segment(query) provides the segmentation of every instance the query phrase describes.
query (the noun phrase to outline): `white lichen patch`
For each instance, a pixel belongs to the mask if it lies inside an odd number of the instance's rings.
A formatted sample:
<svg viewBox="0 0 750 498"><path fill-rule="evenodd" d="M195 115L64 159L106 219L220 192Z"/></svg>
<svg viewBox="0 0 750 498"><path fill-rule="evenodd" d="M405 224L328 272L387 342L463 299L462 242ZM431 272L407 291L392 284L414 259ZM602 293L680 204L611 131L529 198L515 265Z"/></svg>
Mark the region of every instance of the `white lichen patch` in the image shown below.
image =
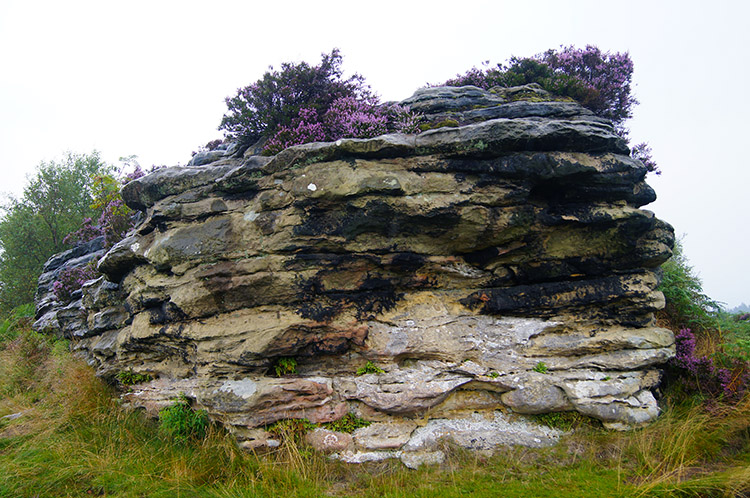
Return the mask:
<svg viewBox="0 0 750 498"><path fill-rule="evenodd" d="M230 380L225 381L219 389L221 391L231 393L244 399L247 399L253 396L257 390L257 384L251 378L245 378L243 379L234 381Z"/></svg>

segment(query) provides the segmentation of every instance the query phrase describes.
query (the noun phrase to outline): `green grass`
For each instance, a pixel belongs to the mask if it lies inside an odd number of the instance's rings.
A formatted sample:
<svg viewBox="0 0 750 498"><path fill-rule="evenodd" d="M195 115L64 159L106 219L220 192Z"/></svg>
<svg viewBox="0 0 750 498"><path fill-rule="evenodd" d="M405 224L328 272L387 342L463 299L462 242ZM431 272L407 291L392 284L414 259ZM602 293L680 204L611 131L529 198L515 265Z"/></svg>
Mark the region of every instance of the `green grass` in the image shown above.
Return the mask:
<svg viewBox="0 0 750 498"><path fill-rule="evenodd" d="M0 347L0 416L22 413L17 419L0 421L0 497L63 497L92 496L125 497L308 497L331 496L366 497L542 497L737 496L750 490L750 398L734 406L715 406L709 413L704 405L672 394L664 400L665 413L652 426L628 433L609 432L565 414L554 415L550 422L569 425L575 432L554 448L543 450L520 448L503 449L489 457L446 445L446 463L409 471L396 460L355 466L332 461L303 447L293 433L288 434L280 448L260 455L241 451L231 436L213 425L205 426L205 433L185 440L159 429L159 422L119 407L112 389L94 377L90 369L66 353L66 343L52 340L22 328Z"/></svg>

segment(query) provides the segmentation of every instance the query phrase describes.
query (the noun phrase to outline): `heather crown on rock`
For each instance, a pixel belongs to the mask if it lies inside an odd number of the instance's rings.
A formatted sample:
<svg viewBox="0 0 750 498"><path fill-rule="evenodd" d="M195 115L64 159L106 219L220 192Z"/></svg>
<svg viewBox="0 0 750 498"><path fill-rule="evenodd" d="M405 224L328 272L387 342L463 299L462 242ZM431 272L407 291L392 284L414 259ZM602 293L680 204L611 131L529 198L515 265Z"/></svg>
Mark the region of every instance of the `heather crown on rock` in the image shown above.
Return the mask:
<svg viewBox="0 0 750 498"><path fill-rule="evenodd" d="M654 271L671 255L673 229L640 207L656 199L645 180L646 165L628 156L628 147L609 122L574 102L557 100L537 85L510 88L444 87L421 89L400 104L424 115L429 131L298 145L272 156L225 157L208 165L161 169L125 185L121 195L129 207L145 212L142 222L98 261L104 278L87 283L77 301L63 306L49 298L49 275L40 280L37 328L75 338L75 348L106 378L126 370L152 377L122 396L130 404L156 413L180 393L230 430L247 448L275 444L265 426L284 419L306 419L318 425L351 415L372 423L349 434L310 438L315 447L350 462L396 457L411 466L442 459L437 440L445 436L470 449L488 449L502 444L549 445L560 435L527 415L574 410L620 429L653 421L659 410L651 390L659 381L659 366L674 355L674 333L655 325L653 313L664 305ZM45 276L91 257L73 251L49 261ZM277 369L282 360L294 370Z"/></svg>

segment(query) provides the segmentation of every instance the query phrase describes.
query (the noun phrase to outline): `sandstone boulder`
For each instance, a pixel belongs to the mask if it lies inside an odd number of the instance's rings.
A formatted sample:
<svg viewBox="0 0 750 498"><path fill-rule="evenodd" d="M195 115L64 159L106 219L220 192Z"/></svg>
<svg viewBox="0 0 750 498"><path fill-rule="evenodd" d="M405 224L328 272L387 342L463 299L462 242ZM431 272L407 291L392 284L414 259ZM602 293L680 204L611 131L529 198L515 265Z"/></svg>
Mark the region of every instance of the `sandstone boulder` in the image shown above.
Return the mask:
<svg viewBox="0 0 750 498"><path fill-rule="evenodd" d="M142 223L108 252L96 244L51 258L40 281L37 328L75 339L74 349L107 378L127 369L154 377L123 396L128 404L156 411L182 393L224 425L249 449L279 444L263 428L283 419L307 419L320 425L350 413L373 423L348 435L317 430L309 436L309 444L351 463L398 457L409 466L442 461L440 442L445 439L480 452L501 445L547 446L561 435L525 415L573 409L617 429L645 424L659 414L651 389L659 382L658 367L675 354L673 334L655 325L653 313L664 305L655 272L670 256L674 238L671 227L641 207L656 197L645 181L646 166L628 156L628 147L610 124L573 102L556 99L535 86L486 91L473 87L422 89L403 103L424 114L432 129L417 135L394 135L293 146L272 157L222 153L202 156L191 166L160 169L123 187L122 195L129 207L143 211ZM104 278L88 283L72 303L58 303L49 290L61 268L96 260Z"/></svg>

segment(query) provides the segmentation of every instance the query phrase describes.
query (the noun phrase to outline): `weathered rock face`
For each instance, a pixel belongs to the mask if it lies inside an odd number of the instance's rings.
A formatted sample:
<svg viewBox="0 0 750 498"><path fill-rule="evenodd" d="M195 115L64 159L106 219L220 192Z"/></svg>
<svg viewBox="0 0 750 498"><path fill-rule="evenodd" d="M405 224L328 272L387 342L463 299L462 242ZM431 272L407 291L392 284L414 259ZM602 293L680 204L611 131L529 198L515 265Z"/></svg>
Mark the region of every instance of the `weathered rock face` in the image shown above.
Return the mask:
<svg viewBox="0 0 750 498"><path fill-rule="evenodd" d="M434 123L452 119L457 126L438 128L416 135L395 135L294 146L271 158L222 156L217 163L159 170L122 188L127 205L145 212L144 222L98 261L104 278L85 285L80 300L66 307L42 297L37 327L77 338L74 346L106 377L128 368L155 378L123 396L132 404L156 410L182 391L252 447L270 442L269 435L258 429L281 419L306 418L316 423L336 420L348 413L375 422L348 437L320 432L310 438L348 462L399 457L406 463L439 460L437 440L446 436L470 448L489 449L498 444L548 445L560 434L535 424L524 415L574 409L619 429L655 419L659 411L650 389L659 383L658 366L674 354L673 333L654 325L653 312L664 306L653 271L671 255L673 229L639 207L654 200L643 163L632 159L611 125L573 102L555 102L536 86L487 92L473 87L424 89L405 101ZM298 366L294 375L276 377L274 368L281 358L293 358ZM40 296L53 277L49 272L75 257L61 255L42 278ZM356 374L369 361L383 373Z"/></svg>

